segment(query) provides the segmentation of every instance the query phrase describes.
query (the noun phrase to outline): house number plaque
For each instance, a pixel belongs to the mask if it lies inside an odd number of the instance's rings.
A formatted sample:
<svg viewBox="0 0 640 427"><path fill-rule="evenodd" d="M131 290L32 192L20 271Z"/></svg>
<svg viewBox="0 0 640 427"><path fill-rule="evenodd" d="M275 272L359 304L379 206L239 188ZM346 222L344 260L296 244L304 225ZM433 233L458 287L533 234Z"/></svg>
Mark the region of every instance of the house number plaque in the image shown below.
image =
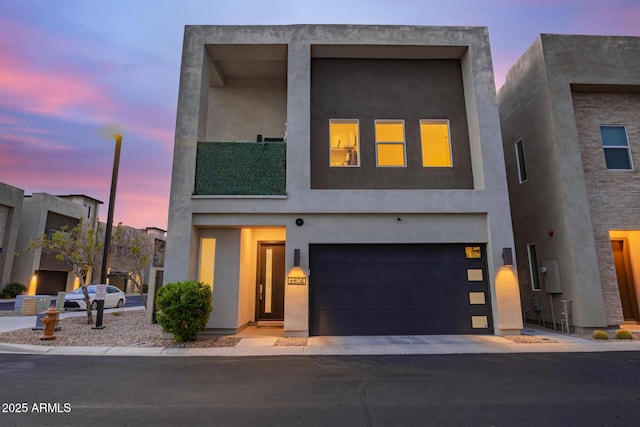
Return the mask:
<svg viewBox="0 0 640 427"><path fill-rule="evenodd" d="M305 285L307 284L307 280L306 277L289 277L287 280L287 284L290 285Z"/></svg>

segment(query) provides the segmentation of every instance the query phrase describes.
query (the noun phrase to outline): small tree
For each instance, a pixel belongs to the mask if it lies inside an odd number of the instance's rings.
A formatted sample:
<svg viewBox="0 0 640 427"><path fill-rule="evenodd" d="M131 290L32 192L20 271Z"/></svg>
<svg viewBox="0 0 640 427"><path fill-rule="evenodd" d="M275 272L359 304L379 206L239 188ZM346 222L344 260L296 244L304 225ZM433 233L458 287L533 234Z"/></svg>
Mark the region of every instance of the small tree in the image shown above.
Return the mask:
<svg viewBox="0 0 640 427"><path fill-rule="evenodd" d="M48 237L44 232L35 239L30 241L27 250L38 249L45 253L53 255L57 261L67 264L80 282L85 299L87 314L87 324L93 324L90 298L87 289L88 284L87 279L90 272L98 266L101 259L104 242L100 239L101 229L94 229L90 224L80 220L78 224L70 230L66 225Z"/></svg>
<svg viewBox="0 0 640 427"><path fill-rule="evenodd" d="M115 229L112 237L110 267L114 270L119 271L122 276L135 284L140 294L146 309L147 303L145 296L142 282L146 268L153 259L154 253L154 246L153 239L140 230L124 226L120 222Z"/></svg>

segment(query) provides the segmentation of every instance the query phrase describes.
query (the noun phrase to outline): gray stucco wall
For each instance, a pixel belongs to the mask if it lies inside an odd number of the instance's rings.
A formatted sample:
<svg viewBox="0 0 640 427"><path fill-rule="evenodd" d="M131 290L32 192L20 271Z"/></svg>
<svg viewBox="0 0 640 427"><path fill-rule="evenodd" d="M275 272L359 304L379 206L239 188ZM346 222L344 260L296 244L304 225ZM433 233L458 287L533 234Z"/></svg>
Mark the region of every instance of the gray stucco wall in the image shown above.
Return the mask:
<svg viewBox="0 0 640 427"><path fill-rule="evenodd" d="M570 85L635 85L639 84L640 54L640 39L631 37L571 36L542 34L510 70L498 96L501 116L503 139L517 251L522 266L526 265L526 244L535 243L538 249L538 259L554 258L559 260L563 294L556 297L556 313L559 313L559 298L572 299L572 324L581 327L603 327L621 322L615 310L605 309L594 235L594 227L584 174ZM513 145L519 138L523 138L529 179L519 185ZM520 268L524 309L531 308L531 297L541 294L546 313L551 312L545 293L531 291L527 269Z"/></svg>

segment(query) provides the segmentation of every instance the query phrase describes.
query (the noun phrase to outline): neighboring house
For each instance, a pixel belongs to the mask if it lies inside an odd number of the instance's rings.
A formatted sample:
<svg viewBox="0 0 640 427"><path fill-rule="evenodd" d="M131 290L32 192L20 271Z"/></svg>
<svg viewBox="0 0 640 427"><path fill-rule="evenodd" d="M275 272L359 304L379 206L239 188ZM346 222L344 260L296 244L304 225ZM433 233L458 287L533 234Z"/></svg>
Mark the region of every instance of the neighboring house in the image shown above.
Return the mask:
<svg viewBox="0 0 640 427"><path fill-rule="evenodd" d="M162 286L163 281L166 244L166 239L167 231L154 227L147 227L144 231L153 241L153 258L152 260L145 270L145 281L144 283L154 288Z"/></svg>
<svg viewBox="0 0 640 427"><path fill-rule="evenodd" d="M162 285L164 262L164 253L166 242L166 231L155 227L148 227L144 229L138 229L121 224L121 232L128 236L124 242L132 242L142 250L138 254L148 253L148 264L140 271L141 264L132 255L130 247L120 248L118 242L111 238L111 253L109 261L108 278L108 283L115 286L128 293L138 293L139 289L136 283L156 287ZM101 223L102 238L104 238L105 223Z"/></svg>
<svg viewBox="0 0 640 427"><path fill-rule="evenodd" d="M560 323L566 305L570 324L579 329L599 328L640 321L637 296L640 283L640 173L636 168L640 161L640 37L576 36L542 34L511 69L498 95L517 255L523 307L529 320Z"/></svg>
<svg viewBox="0 0 640 427"><path fill-rule="evenodd" d="M68 291L73 290L75 277L69 266L56 260L54 255L44 253L40 250L27 250L30 241L36 239L39 234L45 233L51 236L54 232L59 231L66 227L70 229L76 226L81 219L88 220L95 224L99 206L102 202L87 196L56 196L45 193L35 193L24 197L16 245L17 256L14 257L12 276L12 281L28 285L30 294L56 295L60 291ZM88 215L88 206L93 206L93 213Z"/></svg>
<svg viewBox="0 0 640 427"><path fill-rule="evenodd" d="M0 182L0 290L2 290L7 284L11 282L12 270L21 215L24 195L23 190Z"/></svg>
<svg viewBox="0 0 640 427"><path fill-rule="evenodd" d="M182 61L170 202L165 281L199 280L213 285L213 309L208 326L215 333L233 333L251 324L282 325L287 336L326 335L466 334L518 334L523 326L517 280L510 251L514 247L497 105L487 28L471 27L294 25L290 26L186 26Z"/></svg>

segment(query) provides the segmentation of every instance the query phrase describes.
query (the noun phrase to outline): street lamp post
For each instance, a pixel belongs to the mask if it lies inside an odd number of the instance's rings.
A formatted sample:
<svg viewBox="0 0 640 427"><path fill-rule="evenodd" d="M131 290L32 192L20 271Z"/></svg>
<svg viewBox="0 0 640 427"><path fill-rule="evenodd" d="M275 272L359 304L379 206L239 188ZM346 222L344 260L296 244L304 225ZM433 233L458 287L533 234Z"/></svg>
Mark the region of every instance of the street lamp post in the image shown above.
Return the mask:
<svg viewBox="0 0 640 427"><path fill-rule="evenodd" d="M110 194L104 244L100 283L105 285L107 282L107 272L111 238L116 191L121 147L122 137L119 133L113 135L116 143L114 157ZM98 307L95 330L104 328L102 322L104 307L104 299L98 300Z"/></svg>

